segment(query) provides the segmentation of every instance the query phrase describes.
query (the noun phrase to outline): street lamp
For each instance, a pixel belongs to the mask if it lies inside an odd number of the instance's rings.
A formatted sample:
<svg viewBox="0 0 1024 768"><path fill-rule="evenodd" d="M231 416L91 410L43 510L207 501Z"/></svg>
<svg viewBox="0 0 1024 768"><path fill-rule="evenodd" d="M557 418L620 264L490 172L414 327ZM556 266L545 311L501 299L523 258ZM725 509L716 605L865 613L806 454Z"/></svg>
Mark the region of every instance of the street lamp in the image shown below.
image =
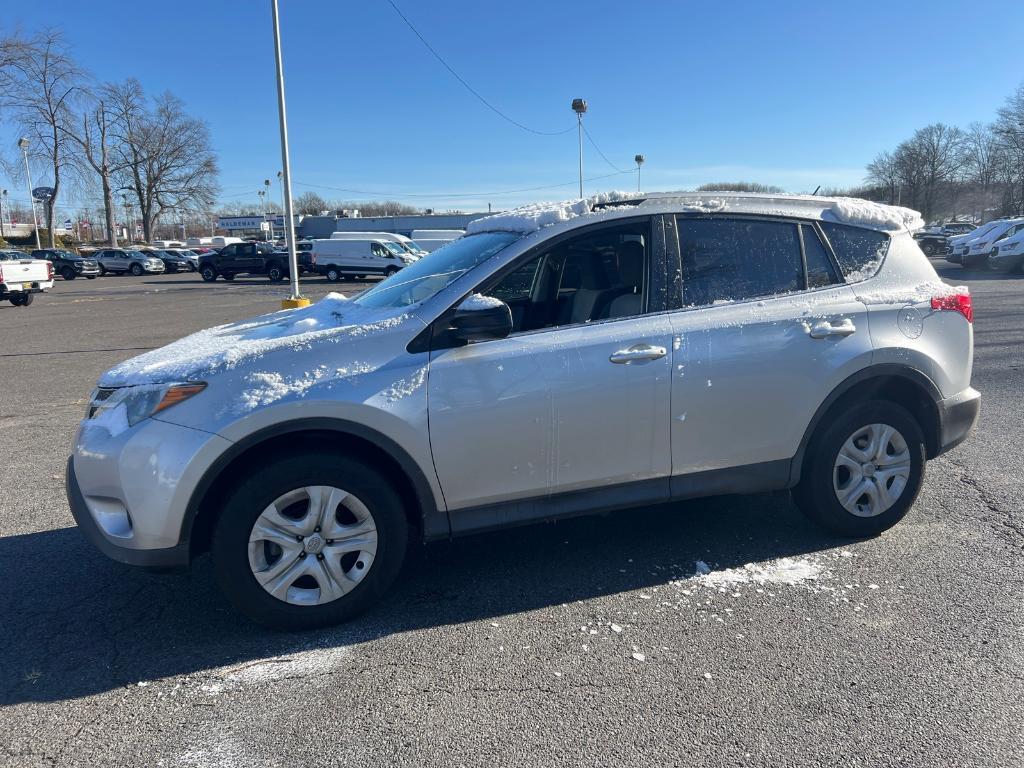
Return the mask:
<svg viewBox="0 0 1024 768"><path fill-rule="evenodd" d="M264 195L265 205L269 203L269 199L271 182L268 178L264 180L265 193ZM272 242L274 239L273 222L271 219L269 226L269 238ZM266 216L264 213L264 218L266 221Z"/></svg>
<svg viewBox="0 0 1024 768"><path fill-rule="evenodd" d="M289 255L291 294L289 298L281 302L284 309L308 306L311 301L301 296L299 286L299 273L295 240L287 127L286 107L279 25L278 0L271 0L275 54L282 162L283 183L285 206L285 224Z"/></svg>
<svg viewBox="0 0 1024 768"><path fill-rule="evenodd" d="M574 98L572 102L571 107L577 115L578 121L579 162L579 196L583 199L583 137L582 116L587 110L587 102L581 98Z"/></svg>
<svg viewBox="0 0 1024 768"><path fill-rule="evenodd" d="M640 181L640 173L642 164L645 162L645 157L641 154L637 154L634 159L637 166L637 188L638 194L641 190Z"/></svg>
<svg viewBox="0 0 1024 768"><path fill-rule="evenodd" d="M30 171L28 156L28 149L30 142L27 137L21 137L18 142L18 146L22 149L26 170L30 205L32 209L34 230L37 250L41 250L41 246L38 223L35 206L35 199L32 193L33 186Z"/></svg>

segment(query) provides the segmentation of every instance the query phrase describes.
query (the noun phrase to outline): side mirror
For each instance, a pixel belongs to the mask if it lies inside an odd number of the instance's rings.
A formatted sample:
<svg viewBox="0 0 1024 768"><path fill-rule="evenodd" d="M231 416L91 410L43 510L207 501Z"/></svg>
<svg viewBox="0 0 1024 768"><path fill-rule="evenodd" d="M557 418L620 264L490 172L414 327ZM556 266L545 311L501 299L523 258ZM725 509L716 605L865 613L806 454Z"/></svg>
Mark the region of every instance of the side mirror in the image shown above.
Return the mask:
<svg viewBox="0 0 1024 768"><path fill-rule="evenodd" d="M450 333L456 338L467 342L500 339L507 337L514 328L510 307L499 299L478 294L472 294L459 305L450 321Z"/></svg>

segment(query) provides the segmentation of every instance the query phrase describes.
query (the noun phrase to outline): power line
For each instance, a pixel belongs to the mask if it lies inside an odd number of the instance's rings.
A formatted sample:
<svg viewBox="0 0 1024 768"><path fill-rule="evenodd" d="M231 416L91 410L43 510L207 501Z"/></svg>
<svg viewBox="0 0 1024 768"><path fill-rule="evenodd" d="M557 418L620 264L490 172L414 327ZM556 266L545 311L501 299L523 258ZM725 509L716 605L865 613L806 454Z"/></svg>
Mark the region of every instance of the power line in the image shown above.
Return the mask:
<svg viewBox="0 0 1024 768"><path fill-rule="evenodd" d="M375 191L333 187L325 185L309 184L298 181L293 181L296 185L310 188L327 190L351 194L368 195L380 198L441 198L456 199L482 197L494 197L517 193L548 190L570 186L574 186L579 182L575 181L557 184L499 191L464 193L430 192L400 193L395 192ZM584 179L587 182L596 181L616 176L635 173L633 170L625 170Z"/></svg>
<svg viewBox="0 0 1024 768"><path fill-rule="evenodd" d="M620 173L633 173L633 169L627 170L621 169L609 160L595 142L587 129L585 125L583 125L583 131L590 143L604 161L611 167Z"/></svg>
<svg viewBox="0 0 1024 768"><path fill-rule="evenodd" d="M571 126L563 130L553 132L536 130L517 121L503 112L491 103L475 89L463 78L458 73L433 47L411 22L399 8L393 0L386 0L402 20L430 52L450 73L459 82L476 98L489 109L506 121L529 133L545 136L554 136L566 134L573 130L576 126Z"/></svg>

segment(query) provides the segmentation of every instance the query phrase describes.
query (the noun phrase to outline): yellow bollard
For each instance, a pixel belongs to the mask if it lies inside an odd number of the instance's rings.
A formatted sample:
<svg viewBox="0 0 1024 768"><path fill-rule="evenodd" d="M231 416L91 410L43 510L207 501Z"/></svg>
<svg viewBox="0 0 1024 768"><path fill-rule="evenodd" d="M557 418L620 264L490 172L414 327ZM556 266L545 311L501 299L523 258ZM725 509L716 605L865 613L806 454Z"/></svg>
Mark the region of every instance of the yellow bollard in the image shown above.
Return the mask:
<svg viewBox="0 0 1024 768"><path fill-rule="evenodd" d="M299 298L287 298L282 300L282 309L290 309L301 308L310 306L311 302L308 298L301 297Z"/></svg>

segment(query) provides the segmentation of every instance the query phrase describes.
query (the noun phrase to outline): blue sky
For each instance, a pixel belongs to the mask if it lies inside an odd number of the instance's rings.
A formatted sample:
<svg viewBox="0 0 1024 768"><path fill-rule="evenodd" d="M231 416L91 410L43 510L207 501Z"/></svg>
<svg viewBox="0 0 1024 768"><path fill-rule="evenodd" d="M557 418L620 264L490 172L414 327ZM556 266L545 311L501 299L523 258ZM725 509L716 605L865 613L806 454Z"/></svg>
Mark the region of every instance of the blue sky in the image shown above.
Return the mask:
<svg viewBox="0 0 1024 768"><path fill-rule="evenodd" d="M759 181L797 192L859 183L866 162L929 122L987 121L1024 77L1024 2L821 2L729 3L520 0L515 3L395 0L412 22L457 71L492 103L520 122L545 132L574 127L571 99L579 95L590 102L585 125L606 156L619 168L631 168L634 154L645 154L644 189L680 189L711 181ZM576 196L577 152L575 130L556 137L531 135L505 122L473 98L428 52L385 1L280 0L295 194L311 189L329 198L393 198L421 206L474 210ZM222 169L223 202L252 200L264 177L275 179L280 166L269 1L181 0L171 3L55 0L7 8L0 31L61 25L79 60L100 80L137 77L151 94L169 88L209 122ZM636 187L635 174L589 181L585 192ZM585 177L615 172L588 144L585 148ZM480 195L560 184L556 189ZM15 136L0 126L0 139L9 147Z"/></svg>

